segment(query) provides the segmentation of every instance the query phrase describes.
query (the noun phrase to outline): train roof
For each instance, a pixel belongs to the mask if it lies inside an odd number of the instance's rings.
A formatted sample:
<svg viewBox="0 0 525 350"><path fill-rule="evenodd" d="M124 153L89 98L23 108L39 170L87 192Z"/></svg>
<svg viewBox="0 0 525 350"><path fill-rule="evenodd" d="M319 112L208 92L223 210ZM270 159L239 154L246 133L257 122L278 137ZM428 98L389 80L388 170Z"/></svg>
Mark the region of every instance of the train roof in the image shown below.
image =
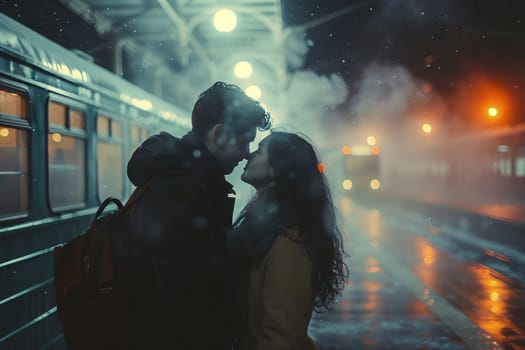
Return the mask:
<svg viewBox="0 0 525 350"><path fill-rule="evenodd" d="M6 54L58 76L97 91L113 95L122 102L136 107L140 109L153 112L163 118L174 122L185 127L191 127L189 113L153 95L97 65L81 57L77 54L57 44L5 15L0 12L0 54Z"/></svg>

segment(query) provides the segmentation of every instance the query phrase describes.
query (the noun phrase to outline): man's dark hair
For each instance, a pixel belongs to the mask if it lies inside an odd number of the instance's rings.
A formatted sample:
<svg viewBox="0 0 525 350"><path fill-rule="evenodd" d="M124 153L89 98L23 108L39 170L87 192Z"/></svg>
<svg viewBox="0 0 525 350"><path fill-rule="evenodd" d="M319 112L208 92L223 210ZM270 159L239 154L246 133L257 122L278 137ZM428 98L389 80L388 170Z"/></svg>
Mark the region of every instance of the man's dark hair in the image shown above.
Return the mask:
<svg viewBox="0 0 525 350"><path fill-rule="evenodd" d="M236 134L241 134L255 127L262 131L267 130L271 127L271 121L270 114L256 101L247 96L238 86L218 81L200 95L194 106L192 113L192 128L194 132L203 136L216 124L223 124L233 129Z"/></svg>

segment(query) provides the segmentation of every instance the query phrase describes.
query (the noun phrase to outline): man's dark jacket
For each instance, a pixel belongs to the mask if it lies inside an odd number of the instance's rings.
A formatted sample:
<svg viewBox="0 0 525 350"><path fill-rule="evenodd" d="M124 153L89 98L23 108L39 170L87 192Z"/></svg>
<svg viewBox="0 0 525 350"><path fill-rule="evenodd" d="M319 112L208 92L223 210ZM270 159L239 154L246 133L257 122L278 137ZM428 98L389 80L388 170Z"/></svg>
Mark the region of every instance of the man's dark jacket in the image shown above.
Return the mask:
<svg viewBox="0 0 525 350"><path fill-rule="evenodd" d="M153 284L147 302L140 296L147 312L137 312L137 317L151 319L138 321L146 329L153 346L160 348L187 349L231 349L232 336L231 293L231 271L226 255L226 232L231 226L234 198L232 186L225 179L220 165L196 135L191 132L180 139L164 132L148 138L134 153L128 164L128 177L139 188L148 183L147 188L129 213L130 233L134 239L146 247L147 254L152 263L151 275L141 278L145 284ZM150 181L163 174L170 174L158 180Z"/></svg>

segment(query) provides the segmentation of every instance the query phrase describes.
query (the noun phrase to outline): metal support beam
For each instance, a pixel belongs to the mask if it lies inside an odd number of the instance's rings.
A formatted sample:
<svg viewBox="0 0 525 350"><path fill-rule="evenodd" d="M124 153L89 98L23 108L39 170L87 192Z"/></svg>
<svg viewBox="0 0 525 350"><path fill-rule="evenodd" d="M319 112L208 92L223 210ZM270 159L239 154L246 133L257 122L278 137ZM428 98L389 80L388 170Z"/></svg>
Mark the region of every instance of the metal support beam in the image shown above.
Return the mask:
<svg viewBox="0 0 525 350"><path fill-rule="evenodd" d="M188 63L189 55L191 54L190 50L190 46L201 61L209 70L212 77L216 75L216 68L211 64L211 60L202 46L192 35L190 28L184 19L180 17L168 2L167 0L158 0L160 5L177 28L179 41L179 48L181 56L181 64L185 65Z"/></svg>

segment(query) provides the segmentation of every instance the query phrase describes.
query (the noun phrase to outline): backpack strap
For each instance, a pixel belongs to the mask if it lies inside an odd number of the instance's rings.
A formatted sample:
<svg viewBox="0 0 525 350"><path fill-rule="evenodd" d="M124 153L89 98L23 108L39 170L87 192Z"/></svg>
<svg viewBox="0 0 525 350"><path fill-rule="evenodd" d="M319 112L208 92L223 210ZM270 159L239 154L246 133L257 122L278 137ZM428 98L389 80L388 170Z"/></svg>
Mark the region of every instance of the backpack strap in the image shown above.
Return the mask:
<svg viewBox="0 0 525 350"><path fill-rule="evenodd" d="M114 197L108 197L102 202L97 211L95 215L95 222L99 220L100 215L104 212L105 208L110 204L113 203L118 207L118 211L122 210L123 206L122 202L118 199Z"/></svg>
<svg viewBox="0 0 525 350"><path fill-rule="evenodd" d="M103 233L99 228L103 223L105 216L101 216L108 205L113 203L119 208L110 219L111 220L124 215L154 183L155 183L171 176L183 174L183 171L173 171L154 177L142 186L134 190L124 206L121 201L114 197L109 197L104 200L99 207L92 222L90 230L94 231L92 235L86 236L86 243L83 248L82 255L83 259L93 260L95 263L100 257L100 255L104 250L102 246L105 242L105 239L99 236L107 234L106 230L102 229ZM90 262L86 260L84 270L86 275L92 268L96 273L97 266L91 266ZM106 222L107 226L110 223Z"/></svg>

